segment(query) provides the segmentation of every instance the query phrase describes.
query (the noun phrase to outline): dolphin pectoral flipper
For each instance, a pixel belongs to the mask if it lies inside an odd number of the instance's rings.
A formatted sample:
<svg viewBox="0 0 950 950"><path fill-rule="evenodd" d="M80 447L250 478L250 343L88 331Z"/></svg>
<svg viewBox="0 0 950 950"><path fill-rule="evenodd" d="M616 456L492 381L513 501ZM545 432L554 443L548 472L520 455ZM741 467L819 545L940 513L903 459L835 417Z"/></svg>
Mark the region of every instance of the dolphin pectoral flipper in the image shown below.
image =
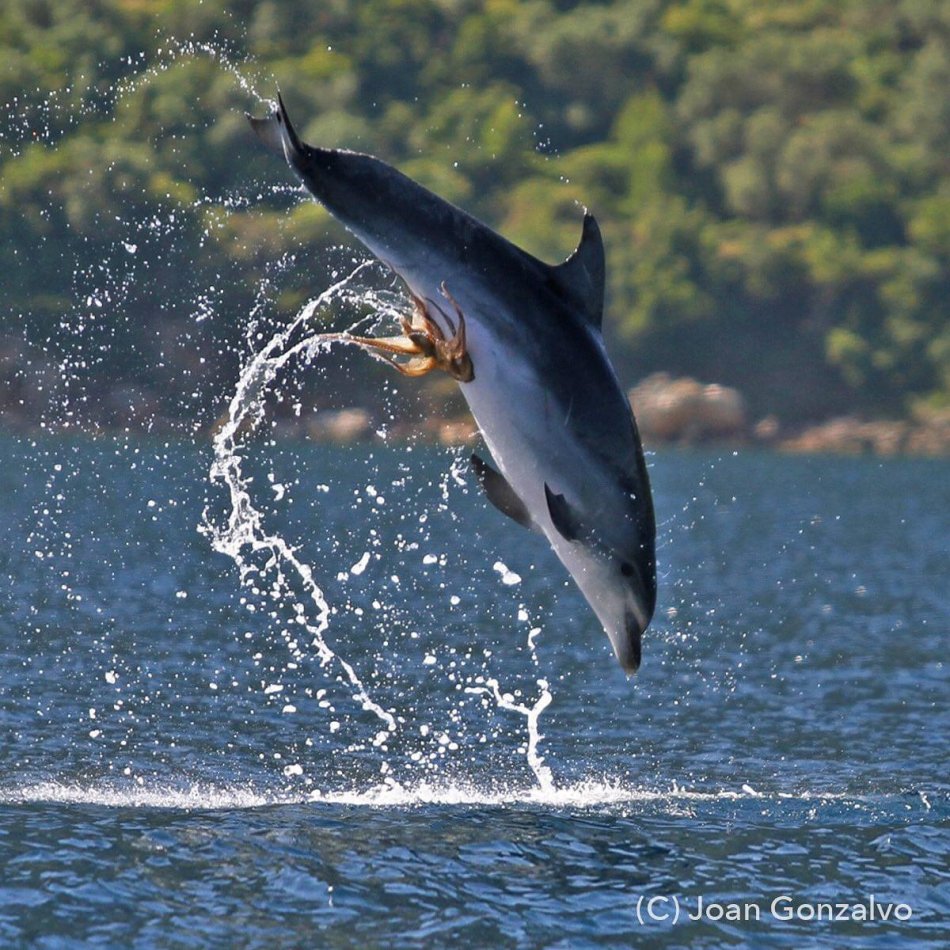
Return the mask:
<svg viewBox="0 0 950 950"><path fill-rule="evenodd" d="M476 454L472 454L471 462L479 482L491 503L500 511L519 524L529 529L539 531L538 527L532 518L527 508L502 475L495 470Z"/></svg>
<svg viewBox="0 0 950 950"><path fill-rule="evenodd" d="M568 542L576 542L582 540L584 533L583 525L572 506L568 503L563 494L555 494L545 482L544 488L546 500L550 517L555 528Z"/></svg>

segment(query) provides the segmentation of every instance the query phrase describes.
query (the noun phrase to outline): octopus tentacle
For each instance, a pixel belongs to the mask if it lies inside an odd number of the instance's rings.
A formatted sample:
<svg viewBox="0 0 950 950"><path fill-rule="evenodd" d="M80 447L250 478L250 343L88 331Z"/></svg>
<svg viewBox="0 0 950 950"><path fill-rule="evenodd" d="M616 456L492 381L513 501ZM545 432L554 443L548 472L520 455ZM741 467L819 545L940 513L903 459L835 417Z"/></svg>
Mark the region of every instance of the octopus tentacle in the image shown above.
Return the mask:
<svg viewBox="0 0 950 950"><path fill-rule="evenodd" d="M420 377L436 369L443 370L461 383L474 380L474 369L466 347L465 322L461 309L443 283L440 290L456 311L457 325L435 301L427 301L443 316L452 336L447 337L437 322L431 316L426 302L410 292L413 303L412 318L400 317L402 335L376 338L343 333L323 334L322 339L351 343L376 352L399 372L410 377ZM404 362L398 360L403 356L410 358Z"/></svg>

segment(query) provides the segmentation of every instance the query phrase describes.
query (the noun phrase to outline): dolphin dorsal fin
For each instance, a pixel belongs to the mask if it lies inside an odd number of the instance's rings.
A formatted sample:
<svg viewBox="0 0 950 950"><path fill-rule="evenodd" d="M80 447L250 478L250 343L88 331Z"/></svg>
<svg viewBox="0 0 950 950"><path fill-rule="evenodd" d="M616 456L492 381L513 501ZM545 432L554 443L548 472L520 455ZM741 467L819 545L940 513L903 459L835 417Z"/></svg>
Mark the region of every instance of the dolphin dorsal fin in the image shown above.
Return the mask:
<svg viewBox="0 0 950 950"><path fill-rule="evenodd" d="M557 287L578 306L591 326L599 331L601 327L603 314L606 270L604 246L600 230L594 217L589 211L585 211L581 239L575 251L562 263L552 268Z"/></svg>

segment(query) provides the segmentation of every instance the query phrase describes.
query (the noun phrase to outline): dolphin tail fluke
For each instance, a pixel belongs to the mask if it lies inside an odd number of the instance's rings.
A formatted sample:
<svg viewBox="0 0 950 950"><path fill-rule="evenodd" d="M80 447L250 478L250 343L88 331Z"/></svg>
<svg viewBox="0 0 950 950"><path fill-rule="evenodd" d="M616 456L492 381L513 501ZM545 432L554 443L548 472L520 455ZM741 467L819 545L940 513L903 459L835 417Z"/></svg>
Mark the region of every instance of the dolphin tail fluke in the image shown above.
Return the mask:
<svg viewBox="0 0 950 950"><path fill-rule="evenodd" d="M285 158L292 166L296 167L297 162L303 158L304 148L290 120L282 98L278 92L276 109L263 119L254 117L248 114L246 116L252 128L262 142L271 150Z"/></svg>
<svg viewBox="0 0 950 950"><path fill-rule="evenodd" d="M246 113L246 118L257 136L268 149L282 157L284 153L280 127L275 113L265 118L257 118Z"/></svg>

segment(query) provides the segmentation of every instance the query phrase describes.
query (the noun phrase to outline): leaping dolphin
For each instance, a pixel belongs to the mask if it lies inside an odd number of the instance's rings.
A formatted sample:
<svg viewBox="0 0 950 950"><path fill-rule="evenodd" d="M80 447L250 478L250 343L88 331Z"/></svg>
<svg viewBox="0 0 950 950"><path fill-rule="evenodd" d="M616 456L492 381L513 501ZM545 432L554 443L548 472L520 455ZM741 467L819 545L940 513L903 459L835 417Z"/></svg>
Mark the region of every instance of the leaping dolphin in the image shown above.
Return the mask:
<svg viewBox="0 0 950 950"><path fill-rule="evenodd" d="M655 522L650 485L635 419L606 353L601 330L605 280L605 254L599 229L591 213L585 213L580 243L569 259L554 267L541 262L477 220L375 157L350 151L312 147L299 140L279 95L277 107L266 119L247 118L262 141L283 156L309 192L407 284L414 303L413 316L402 320L402 336L379 339L350 337L350 341L377 350L408 376L442 368L457 380L499 471L474 454L473 468L490 501L513 520L545 536L602 623L622 668L632 674L641 662L641 636L653 616L656 601Z"/></svg>

